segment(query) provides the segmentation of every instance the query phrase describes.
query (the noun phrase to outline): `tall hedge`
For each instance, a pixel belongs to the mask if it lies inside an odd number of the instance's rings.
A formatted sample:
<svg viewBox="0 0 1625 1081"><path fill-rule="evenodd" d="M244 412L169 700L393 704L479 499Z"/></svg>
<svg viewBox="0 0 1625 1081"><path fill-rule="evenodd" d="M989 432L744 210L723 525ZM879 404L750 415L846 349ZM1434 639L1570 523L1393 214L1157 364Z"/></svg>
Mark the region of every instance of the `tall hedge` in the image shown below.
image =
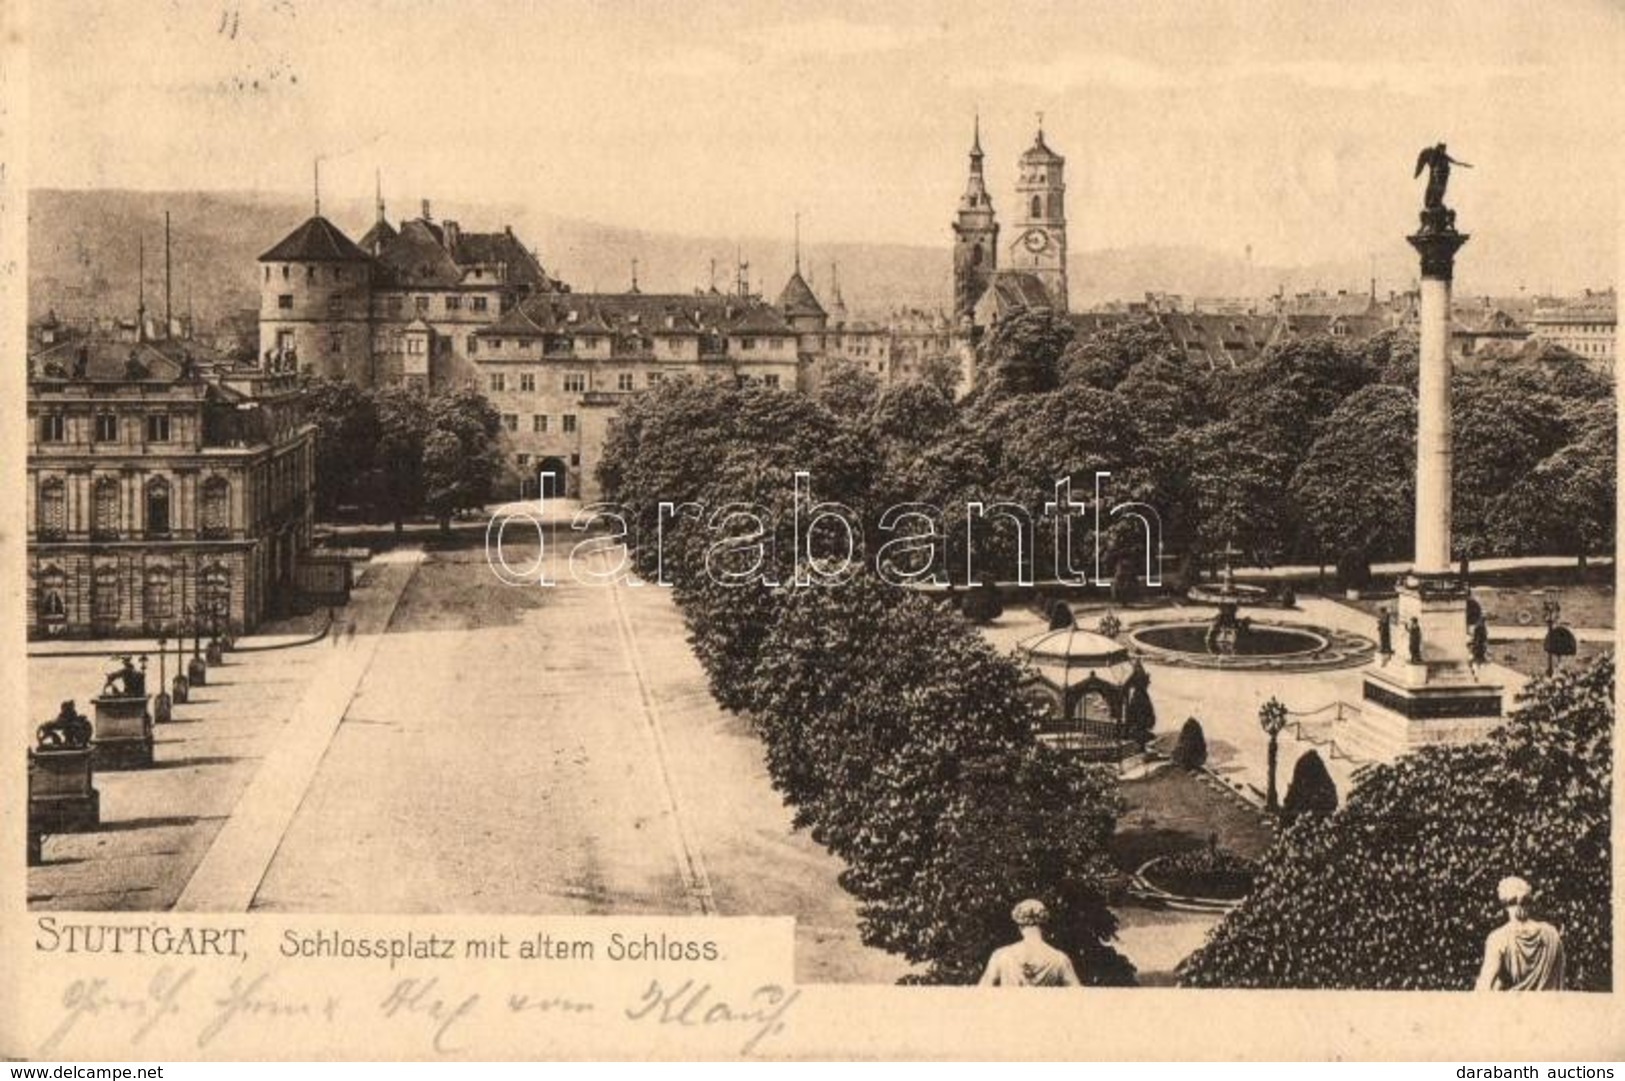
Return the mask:
<svg viewBox="0 0 1625 1081"><path fill-rule="evenodd" d="M1611 990L1611 896L1610 801L1614 666L1611 654L1586 667L1532 683L1521 705L1490 741L1459 747L1427 748L1371 771L1331 818L1309 815L1294 824L1270 853L1256 890L1178 970L1186 986L1384 989L1467 989L1474 985L1486 935L1505 919L1496 901L1496 883L1513 874L1534 884L1536 915L1555 924L1563 933L1570 989Z"/></svg>

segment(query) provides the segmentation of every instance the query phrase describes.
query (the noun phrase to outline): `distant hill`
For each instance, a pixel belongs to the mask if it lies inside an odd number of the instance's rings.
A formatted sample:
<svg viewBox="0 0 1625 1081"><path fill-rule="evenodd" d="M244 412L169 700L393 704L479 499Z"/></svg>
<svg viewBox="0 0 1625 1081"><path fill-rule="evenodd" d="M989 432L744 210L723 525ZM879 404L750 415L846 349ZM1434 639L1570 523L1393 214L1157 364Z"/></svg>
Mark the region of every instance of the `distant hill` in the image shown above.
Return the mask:
<svg viewBox="0 0 1625 1081"><path fill-rule="evenodd" d="M255 259L310 214L309 202L283 192L139 192L120 190L35 190L31 196L29 220L29 311L34 317L53 307L64 318L134 313L137 302L138 242L145 237L147 310L161 314L163 302L163 213L168 209L172 222L172 309L182 315L190 304L204 326L256 305ZM492 231L511 224L522 241L536 249L545 267L581 291L628 288L635 258L644 291L686 291L712 284L726 290L734 284L736 254L748 262L751 287L776 297L793 266L790 238L721 239L628 229L559 217L516 205L436 204L432 207L436 219L456 219L469 231ZM1173 246L1140 246L1122 249L1072 252L1072 304L1082 307L1113 299L1138 299L1150 290L1192 296L1264 296L1283 289L1365 289L1369 267L1360 260L1295 268L1263 267L1212 250ZM802 266L821 299L828 301L831 263L838 263L841 290L853 314L879 316L898 308L938 309L950 294L951 267L946 224L942 246L848 243L808 245ZM359 200L330 200L323 213L357 239L373 220L373 207ZM1394 267L1383 288L1408 285L1404 267ZM419 214L420 207L391 205L390 220Z"/></svg>

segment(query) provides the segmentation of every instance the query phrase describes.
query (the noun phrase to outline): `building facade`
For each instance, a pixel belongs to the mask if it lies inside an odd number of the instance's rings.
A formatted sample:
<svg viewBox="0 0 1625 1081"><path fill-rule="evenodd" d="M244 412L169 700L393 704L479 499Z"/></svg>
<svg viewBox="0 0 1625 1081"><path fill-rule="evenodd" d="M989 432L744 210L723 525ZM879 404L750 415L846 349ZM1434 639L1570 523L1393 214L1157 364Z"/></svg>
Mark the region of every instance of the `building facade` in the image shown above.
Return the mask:
<svg viewBox="0 0 1625 1081"><path fill-rule="evenodd" d="M291 598L296 565L312 541L314 428L303 421L297 379L290 373L204 371L170 342L120 341L95 335L48 346L31 357L27 393L27 616L30 637L172 636L191 628L249 631Z"/></svg>
<svg viewBox="0 0 1625 1081"><path fill-rule="evenodd" d="M476 332L492 325L527 296L564 291L508 227L497 233L464 233L456 221L435 221L425 200L420 217L391 226L380 201L377 220L358 244L318 213L260 256L260 348L264 364L344 379L365 386L403 382L431 385L476 378Z"/></svg>
<svg viewBox="0 0 1625 1081"><path fill-rule="evenodd" d="M630 395L676 376L793 390L805 389L816 356L802 351L804 345L824 339L825 327L821 306L816 317L806 308L783 308L747 292L727 294L712 291L697 294L567 293L539 294L516 306L493 325L474 332L479 385L501 414L513 463L524 480L523 496L545 491L591 500L599 495L596 471L611 416ZM785 292L792 301L813 296L797 275Z"/></svg>
<svg viewBox="0 0 1625 1081"><path fill-rule="evenodd" d="M1612 289L1597 291L1587 290L1585 294L1537 306L1527 319L1533 338L1566 348L1592 366L1612 374L1617 352L1617 293Z"/></svg>

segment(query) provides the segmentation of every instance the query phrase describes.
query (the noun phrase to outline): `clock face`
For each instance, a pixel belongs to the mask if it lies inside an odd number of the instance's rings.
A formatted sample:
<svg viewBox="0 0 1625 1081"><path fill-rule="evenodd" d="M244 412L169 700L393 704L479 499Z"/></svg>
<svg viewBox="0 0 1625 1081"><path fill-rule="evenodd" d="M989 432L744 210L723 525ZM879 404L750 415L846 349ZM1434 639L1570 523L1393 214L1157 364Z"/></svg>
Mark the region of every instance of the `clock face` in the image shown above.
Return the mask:
<svg viewBox="0 0 1625 1081"><path fill-rule="evenodd" d="M1034 230L1027 233L1022 241L1028 250L1034 253L1042 252L1048 245L1048 237L1042 230Z"/></svg>

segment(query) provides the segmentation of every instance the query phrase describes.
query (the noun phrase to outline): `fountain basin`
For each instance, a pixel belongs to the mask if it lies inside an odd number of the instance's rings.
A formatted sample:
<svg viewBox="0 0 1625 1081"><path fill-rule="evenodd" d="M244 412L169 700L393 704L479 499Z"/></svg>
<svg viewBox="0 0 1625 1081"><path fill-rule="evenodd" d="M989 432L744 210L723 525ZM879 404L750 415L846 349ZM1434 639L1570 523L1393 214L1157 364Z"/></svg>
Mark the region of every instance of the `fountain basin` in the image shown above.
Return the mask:
<svg viewBox="0 0 1625 1081"><path fill-rule="evenodd" d="M1326 637L1307 629L1253 622L1246 633L1237 636L1234 657L1284 658L1310 656L1324 650L1331 644ZM1129 636L1136 645L1174 653L1194 654L1217 659L1220 655L1209 651L1206 642L1210 626L1206 621L1155 625L1134 629Z"/></svg>

